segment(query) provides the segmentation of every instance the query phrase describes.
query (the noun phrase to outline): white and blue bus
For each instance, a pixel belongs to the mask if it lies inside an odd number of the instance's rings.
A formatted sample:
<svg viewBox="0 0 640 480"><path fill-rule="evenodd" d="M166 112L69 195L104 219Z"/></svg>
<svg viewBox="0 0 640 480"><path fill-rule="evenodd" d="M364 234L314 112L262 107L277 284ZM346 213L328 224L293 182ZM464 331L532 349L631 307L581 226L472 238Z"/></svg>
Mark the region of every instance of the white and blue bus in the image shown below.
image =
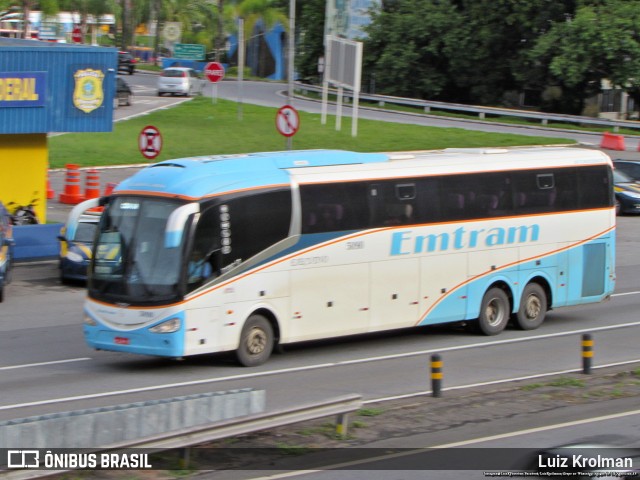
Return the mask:
<svg viewBox="0 0 640 480"><path fill-rule="evenodd" d="M84 334L88 345L96 349L171 357L234 351L241 365L252 366L265 362L277 344L460 321L473 322L484 335L499 334L510 322L524 330L538 328L551 308L597 302L607 299L614 290L615 214L611 160L603 153L587 149L542 147L502 149L459 149L403 154L381 154L323 150L297 151L177 159L150 165L118 185L110 196L76 206L72 218L98 202L105 207L95 241L84 314Z"/></svg>

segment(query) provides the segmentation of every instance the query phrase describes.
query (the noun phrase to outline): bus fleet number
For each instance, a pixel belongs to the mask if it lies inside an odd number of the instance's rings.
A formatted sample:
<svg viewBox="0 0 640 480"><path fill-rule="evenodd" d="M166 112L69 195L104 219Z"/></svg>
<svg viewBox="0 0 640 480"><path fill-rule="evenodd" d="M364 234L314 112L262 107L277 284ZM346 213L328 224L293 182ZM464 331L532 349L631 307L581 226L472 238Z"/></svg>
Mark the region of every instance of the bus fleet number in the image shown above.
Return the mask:
<svg viewBox="0 0 640 480"><path fill-rule="evenodd" d="M353 241L351 242L347 242L347 250L351 250L362 249L364 248L364 241Z"/></svg>

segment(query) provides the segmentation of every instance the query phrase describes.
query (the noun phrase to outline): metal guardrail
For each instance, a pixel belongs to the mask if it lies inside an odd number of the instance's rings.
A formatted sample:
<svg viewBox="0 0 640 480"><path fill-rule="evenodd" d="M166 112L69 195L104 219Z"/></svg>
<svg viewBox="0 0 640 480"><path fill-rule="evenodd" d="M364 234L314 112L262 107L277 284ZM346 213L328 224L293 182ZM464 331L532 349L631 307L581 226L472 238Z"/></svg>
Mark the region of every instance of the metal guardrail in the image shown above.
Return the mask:
<svg viewBox="0 0 640 480"><path fill-rule="evenodd" d="M347 414L359 410L362 405L362 395L350 394L319 402L286 409L282 409L230 420L206 426L197 426L129 442L109 446L110 449L118 449L131 447L157 449L161 450L191 446L240 435L330 416L337 415L337 427L342 426L341 433L346 435Z"/></svg>
<svg viewBox="0 0 640 480"><path fill-rule="evenodd" d="M340 435L346 435L348 414L356 411L363 406L362 395L350 394L319 402L231 419L206 425L201 425L168 432L140 439L136 439L122 442L95 449L96 452L103 451L115 452L128 448L143 448L149 451L160 451L178 448L190 447L235 436L288 425L330 416L337 415L336 430ZM5 480L19 480L39 478L71 471L67 470L10 470L0 472L0 479Z"/></svg>
<svg viewBox="0 0 640 480"><path fill-rule="evenodd" d="M158 436L183 429L214 424L232 419L256 415L265 411L266 401L265 391L251 388L242 388L233 390L201 393L160 399L19 418L0 422L0 449L20 449L105 448L114 444L127 444L147 437Z"/></svg>
<svg viewBox="0 0 640 480"><path fill-rule="evenodd" d="M433 109L448 111L477 114L480 120L485 120L487 115L506 116L528 119L540 120L541 124L546 126L551 121L576 124L594 125L609 128L614 132L618 132L620 128L638 129L640 135L640 122L628 120L614 120L582 116L546 113L542 112L499 108L440 102L374 94L360 93L359 98L366 101L376 102L383 107L386 103L416 107L422 107L427 114ZM296 82L295 90L312 92L322 94L322 87ZM331 94L336 95L338 90L330 89ZM353 98L347 93L343 94L343 98Z"/></svg>

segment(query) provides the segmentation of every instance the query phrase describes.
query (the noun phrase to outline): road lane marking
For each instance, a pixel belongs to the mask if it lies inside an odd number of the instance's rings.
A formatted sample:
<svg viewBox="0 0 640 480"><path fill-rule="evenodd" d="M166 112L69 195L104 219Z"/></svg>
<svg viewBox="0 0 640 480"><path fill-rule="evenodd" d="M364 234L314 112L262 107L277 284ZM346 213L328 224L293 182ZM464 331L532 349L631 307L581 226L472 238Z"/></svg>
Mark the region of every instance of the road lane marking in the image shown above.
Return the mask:
<svg viewBox="0 0 640 480"><path fill-rule="evenodd" d="M615 293L610 296L613 297L624 296L631 295L635 295L640 294L640 291L630 291L632 292Z"/></svg>
<svg viewBox="0 0 640 480"><path fill-rule="evenodd" d="M413 448L399 452L377 455L369 458L342 462L338 463L325 465L322 469L312 469L296 471L291 471L269 475L256 477L252 477L246 480L273 480L317 473L347 469L361 465L418 455L437 449L444 449L468 446L470 445L515 437L535 433L588 424L597 422L617 419L640 414L640 410L633 410L614 414L610 414L598 417L572 421L520 430L484 437L480 437L461 441L438 445ZM373 467L373 469L380 470L380 467Z"/></svg>
<svg viewBox="0 0 640 480"><path fill-rule="evenodd" d="M61 360L26 364L7 366L0 367L0 371L11 370L25 368L44 366L68 363L84 361L93 360L89 357L83 357L81 358L77 358Z"/></svg>
<svg viewBox="0 0 640 480"><path fill-rule="evenodd" d="M489 436L472 439L429 447L423 448L451 448L491 441L509 438L513 437L563 428L576 426L603 421L606 421L640 414L640 410L632 410L630 411L622 412L584 419L571 421L555 424L545 426L526 429Z"/></svg>

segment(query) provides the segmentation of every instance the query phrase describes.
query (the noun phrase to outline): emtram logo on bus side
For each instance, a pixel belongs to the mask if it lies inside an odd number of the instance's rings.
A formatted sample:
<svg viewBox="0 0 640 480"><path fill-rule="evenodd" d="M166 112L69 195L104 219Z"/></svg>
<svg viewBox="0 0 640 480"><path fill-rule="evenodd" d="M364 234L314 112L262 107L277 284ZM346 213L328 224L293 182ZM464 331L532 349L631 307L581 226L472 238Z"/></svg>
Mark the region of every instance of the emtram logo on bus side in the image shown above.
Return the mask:
<svg viewBox="0 0 640 480"><path fill-rule="evenodd" d="M488 247L495 247L514 244L535 242L539 240L540 227L537 223L529 226L521 226L504 228L498 227L487 229L467 229L463 226L459 227L452 232L446 232L424 235L417 235L411 230L399 231L392 233L391 240L390 255L393 256L426 253L438 251L469 249Z"/></svg>

